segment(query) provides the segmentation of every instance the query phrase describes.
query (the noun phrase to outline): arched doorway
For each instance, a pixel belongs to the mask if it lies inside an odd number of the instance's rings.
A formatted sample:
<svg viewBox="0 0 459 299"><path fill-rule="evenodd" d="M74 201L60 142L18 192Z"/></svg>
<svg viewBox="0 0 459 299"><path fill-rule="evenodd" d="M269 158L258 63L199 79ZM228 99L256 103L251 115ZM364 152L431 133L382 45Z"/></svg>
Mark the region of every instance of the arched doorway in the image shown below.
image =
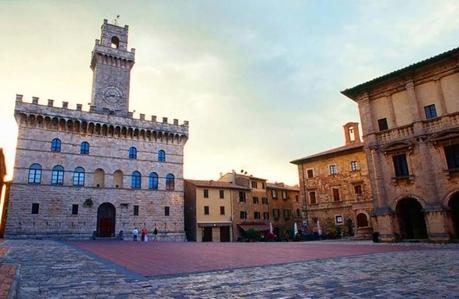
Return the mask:
<svg viewBox="0 0 459 299"><path fill-rule="evenodd" d="M113 204L107 202L100 205L98 209L97 216L97 235L100 237L111 237L115 236L116 209Z"/></svg>
<svg viewBox="0 0 459 299"><path fill-rule="evenodd" d="M356 218L357 218L357 226L358 228L363 227L368 227L368 220L367 215L366 215L363 213L359 213Z"/></svg>
<svg viewBox="0 0 459 299"><path fill-rule="evenodd" d="M459 192L458 192L454 194L449 201L449 207L451 210L451 217L453 222L454 234L455 238L459 238Z"/></svg>
<svg viewBox="0 0 459 299"><path fill-rule="evenodd" d="M404 198L398 202L396 210L397 215L400 228L401 239L427 239L427 232L423 209L419 202L413 198Z"/></svg>

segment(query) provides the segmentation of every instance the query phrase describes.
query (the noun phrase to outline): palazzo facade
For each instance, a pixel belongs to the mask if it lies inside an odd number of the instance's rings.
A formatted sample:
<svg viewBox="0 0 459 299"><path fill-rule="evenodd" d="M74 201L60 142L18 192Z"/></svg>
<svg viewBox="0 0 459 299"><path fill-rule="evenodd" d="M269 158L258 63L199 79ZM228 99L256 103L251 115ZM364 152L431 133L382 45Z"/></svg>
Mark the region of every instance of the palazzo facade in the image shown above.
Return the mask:
<svg viewBox="0 0 459 299"><path fill-rule="evenodd" d="M33 97L31 102L24 101L22 95L16 95L15 116L18 126L18 135L13 180L11 187L6 232L7 238L26 237L53 237L70 238L115 237L122 232L128 236L134 227L146 227L151 233L156 226L160 239L175 240L184 240L184 211L183 150L188 137L188 121L181 123L175 118L171 123L166 117L159 121L154 115L148 120L143 113L136 119L129 110L130 73L135 61L135 49L128 50L128 27L111 24L104 20L101 30L101 38L96 40L92 53L91 66L93 73L92 95L89 110L85 110L81 104L77 104L76 109L70 108L67 102L62 102L62 107L57 107L52 99L41 105L37 97Z"/></svg>
<svg viewBox="0 0 459 299"><path fill-rule="evenodd" d="M363 129L364 147L367 159L373 199L373 211L375 230L379 232L382 240L391 241L402 239L429 239L433 241L445 241L459 236L459 47L341 92L358 104Z"/></svg>

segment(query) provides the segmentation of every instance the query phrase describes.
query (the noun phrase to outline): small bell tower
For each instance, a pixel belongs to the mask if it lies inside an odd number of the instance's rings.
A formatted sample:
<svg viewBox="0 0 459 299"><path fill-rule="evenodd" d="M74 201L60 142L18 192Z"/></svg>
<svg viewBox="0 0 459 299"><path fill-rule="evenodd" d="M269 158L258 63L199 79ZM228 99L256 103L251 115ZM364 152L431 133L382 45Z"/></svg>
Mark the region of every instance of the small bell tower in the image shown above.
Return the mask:
<svg viewBox="0 0 459 299"><path fill-rule="evenodd" d="M343 126L345 138L345 145L360 144L361 142L359 130L359 123L355 122L349 122Z"/></svg>
<svg viewBox="0 0 459 299"><path fill-rule="evenodd" d="M101 39L96 39L94 48L92 52L92 57L90 66L93 71L93 77L91 103L93 112L113 114L121 116L127 116L129 107L130 72L135 62L135 49L128 50L128 25L121 27L117 25L118 20L116 19L114 24L109 24L105 18L101 29Z"/></svg>

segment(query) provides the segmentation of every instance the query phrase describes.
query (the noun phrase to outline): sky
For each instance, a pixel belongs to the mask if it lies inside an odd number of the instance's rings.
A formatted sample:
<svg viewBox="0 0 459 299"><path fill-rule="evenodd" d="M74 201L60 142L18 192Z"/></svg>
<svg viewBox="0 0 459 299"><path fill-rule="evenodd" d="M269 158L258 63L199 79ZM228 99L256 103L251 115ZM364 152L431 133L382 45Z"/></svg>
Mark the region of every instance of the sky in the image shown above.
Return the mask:
<svg viewBox="0 0 459 299"><path fill-rule="evenodd" d="M218 179L220 173L242 169L255 176L290 184L298 184L297 168L290 161L344 144L342 125L350 121L360 121L356 103L340 94L342 90L459 46L459 1L227 1L50 1L0 0L0 7L0 147L4 147L10 178L13 169L17 130L14 115L15 94L23 94L25 102L38 95L42 104L52 98L59 107L62 101L69 101L69 107L90 102L92 72L89 66L94 40L100 36L100 27L104 19L113 20L118 14L120 25L129 24L129 48L136 48L136 62L131 73L130 109L140 113L190 121L189 139L185 147L184 177L191 179Z"/></svg>

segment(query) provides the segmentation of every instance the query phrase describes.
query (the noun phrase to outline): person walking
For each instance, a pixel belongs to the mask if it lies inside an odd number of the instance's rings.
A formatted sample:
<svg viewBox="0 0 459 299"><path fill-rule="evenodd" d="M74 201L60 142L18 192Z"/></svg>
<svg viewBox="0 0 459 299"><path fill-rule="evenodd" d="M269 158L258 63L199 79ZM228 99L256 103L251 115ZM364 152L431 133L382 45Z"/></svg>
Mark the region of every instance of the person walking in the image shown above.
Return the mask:
<svg viewBox="0 0 459 299"><path fill-rule="evenodd" d="M132 232L133 237L133 241L137 241L139 232L137 228L138 227L135 227Z"/></svg>
<svg viewBox="0 0 459 299"><path fill-rule="evenodd" d="M143 242L145 239L145 229L146 231L145 227L145 225L141 230L141 241Z"/></svg>
<svg viewBox="0 0 459 299"><path fill-rule="evenodd" d="M144 234L144 242L148 242L148 231L146 227L144 226L143 230Z"/></svg>
<svg viewBox="0 0 459 299"><path fill-rule="evenodd" d="M153 240L157 240L157 237L158 231L156 227L155 228L153 232Z"/></svg>

